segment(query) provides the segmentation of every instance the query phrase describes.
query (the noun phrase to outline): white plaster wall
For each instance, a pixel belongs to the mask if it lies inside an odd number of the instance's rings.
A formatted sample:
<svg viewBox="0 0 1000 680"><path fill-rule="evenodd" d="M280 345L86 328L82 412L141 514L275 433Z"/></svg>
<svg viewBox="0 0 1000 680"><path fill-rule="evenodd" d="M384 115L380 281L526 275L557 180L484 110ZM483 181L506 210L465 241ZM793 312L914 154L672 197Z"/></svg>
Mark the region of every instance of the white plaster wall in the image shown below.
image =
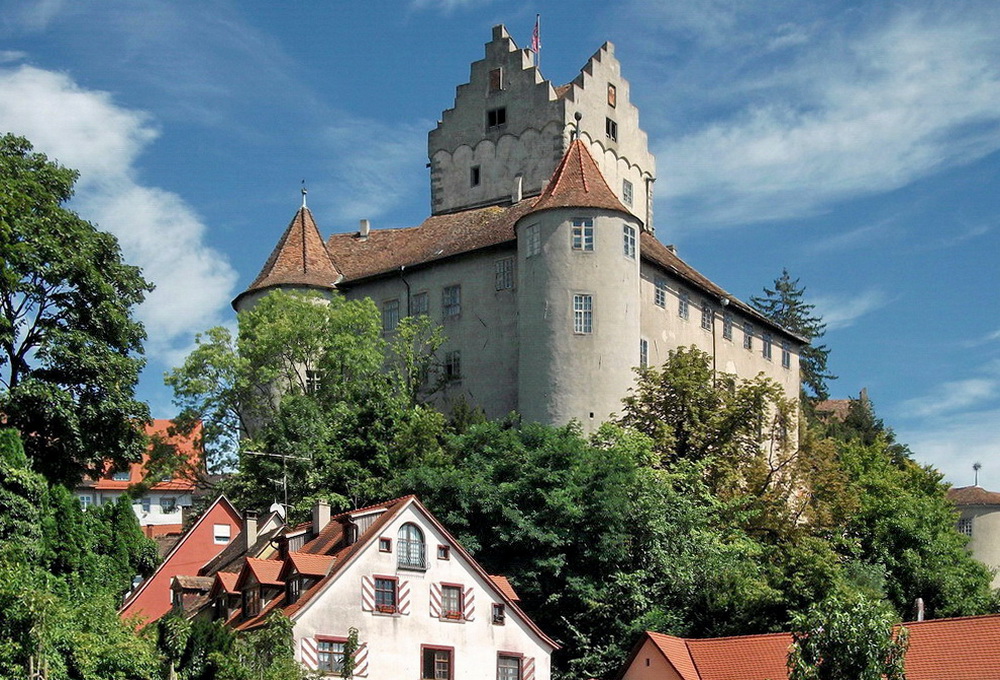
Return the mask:
<svg viewBox="0 0 1000 680"><path fill-rule="evenodd" d="M992 506L966 506L961 508L961 518L972 518L972 535L967 546L977 560L994 570L1000 569L1000 509ZM1000 574L995 574L992 583L993 588L1000 588Z"/></svg>
<svg viewBox="0 0 1000 680"><path fill-rule="evenodd" d="M142 502L138 499L133 500L132 506L141 526L180 524L182 520L182 507L193 505L193 498L189 493L173 492L157 492L153 491L144 496L150 500L150 510L147 512L142 510ZM106 491L92 490L88 492L93 496L96 503L102 505L116 501L122 494L118 491ZM175 499L175 512L165 512L161 510L160 502L162 497L170 497Z"/></svg>
<svg viewBox="0 0 1000 680"><path fill-rule="evenodd" d="M450 560L436 560L436 547L448 542L412 507L404 511L379 534L393 540L393 553L379 553L376 541L329 586L312 605L295 618L294 632L297 654L301 654L301 639L318 635L346 637L350 626L359 629L359 642L369 645L369 680L396 680L400 678L420 678L421 645L453 647L453 678L465 680L496 680L497 651L519 653L535 659L536 679L550 679L550 663L546 644L508 608L505 625L492 624L491 605L502 601L487 583L466 565L453 547ZM361 607L362 577L377 574L407 580L410 590L409 615L386 615L363 611ZM441 620L430 615L430 585L441 582L461 584L474 587L476 606L474 620L461 622ZM428 555L426 571L399 569L396 564L396 540L399 527L408 521L417 524L424 533Z"/></svg>

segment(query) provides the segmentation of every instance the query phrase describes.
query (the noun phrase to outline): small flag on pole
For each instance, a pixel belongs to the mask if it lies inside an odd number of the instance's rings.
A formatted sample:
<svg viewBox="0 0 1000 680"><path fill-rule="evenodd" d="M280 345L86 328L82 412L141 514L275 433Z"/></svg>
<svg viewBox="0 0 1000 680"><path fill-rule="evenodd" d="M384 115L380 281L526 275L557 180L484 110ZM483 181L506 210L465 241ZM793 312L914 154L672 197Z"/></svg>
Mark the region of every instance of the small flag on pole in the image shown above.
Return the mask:
<svg viewBox="0 0 1000 680"><path fill-rule="evenodd" d="M540 50L541 46L540 31L540 14L536 14L536 20L533 31L531 42L531 50L536 56L536 66L540 61Z"/></svg>

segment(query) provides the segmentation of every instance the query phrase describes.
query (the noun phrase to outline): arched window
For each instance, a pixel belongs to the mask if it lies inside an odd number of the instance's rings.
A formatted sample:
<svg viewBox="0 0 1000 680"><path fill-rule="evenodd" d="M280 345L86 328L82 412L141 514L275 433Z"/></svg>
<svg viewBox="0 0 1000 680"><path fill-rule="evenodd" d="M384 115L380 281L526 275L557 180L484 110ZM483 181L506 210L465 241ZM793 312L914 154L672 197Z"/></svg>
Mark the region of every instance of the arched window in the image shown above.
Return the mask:
<svg viewBox="0 0 1000 680"><path fill-rule="evenodd" d="M411 523L406 523L400 529L397 536L397 545L398 567L426 568L424 537L422 531L415 525Z"/></svg>

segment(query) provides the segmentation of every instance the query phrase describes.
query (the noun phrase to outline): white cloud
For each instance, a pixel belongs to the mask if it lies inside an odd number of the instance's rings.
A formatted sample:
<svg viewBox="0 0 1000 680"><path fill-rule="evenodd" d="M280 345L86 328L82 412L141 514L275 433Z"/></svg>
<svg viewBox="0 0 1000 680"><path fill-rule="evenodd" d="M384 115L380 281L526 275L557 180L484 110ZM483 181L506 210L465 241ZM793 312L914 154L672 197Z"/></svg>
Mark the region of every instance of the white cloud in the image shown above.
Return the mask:
<svg viewBox="0 0 1000 680"><path fill-rule="evenodd" d="M204 244L205 224L179 196L154 187L143 186L137 178L134 163L158 135L148 115L117 105L109 94L81 88L66 75L27 66L14 69L0 69L0 128L28 137L37 150L81 172L73 207L85 218L119 237L126 260L141 267L146 278L158 286L138 311L150 338L146 348L153 359L180 343L187 344L192 333L219 321L237 279L226 258Z"/></svg>
<svg viewBox="0 0 1000 680"><path fill-rule="evenodd" d="M849 297L828 295L815 297L810 301L815 305L817 314L821 317L826 324L828 331L837 330L851 326L861 317L884 306L890 301L888 296L880 290L872 289Z"/></svg>
<svg viewBox="0 0 1000 680"><path fill-rule="evenodd" d="M898 440L908 445L919 462L931 464L945 474L946 480L957 486L971 485L974 479L972 465L977 462L984 464L980 474L980 485L991 490L1000 490L1000 408L960 414L948 418L923 421L910 428L897 428Z"/></svg>
<svg viewBox="0 0 1000 680"><path fill-rule="evenodd" d="M712 122L661 143L655 151L668 167L670 181L665 183L666 203L687 220L719 225L798 217L816 213L837 201L896 189L945 168L968 163L1000 149L1000 33L996 13L922 13L911 11L846 38L832 29L805 47L797 37L802 31L786 27L784 36L798 44L794 57L767 65L740 63L725 70L714 64L720 73L738 72L722 116L718 112ZM708 44L734 15L725 14L719 3L711 3L699 36ZM716 94L727 86L724 81L715 88Z"/></svg>
<svg viewBox="0 0 1000 680"><path fill-rule="evenodd" d="M986 378L973 378L964 380L946 382L936 389L934 394L904 401L899 408L910 416L923 417L933 416L980 406L997 395L999 385L997 380Z"/></svg>
<svg viewBox="0 0 1000 680"><path fill-rule="evenodd" d="M37 31L44 30L59 15L66 10L66 0L22 0L16 10L12 9L12 19L16 21L26 30Z"/></svg>
<svg viewBox="0 0 1000 680"><path fill-rule="evenodd" d="M27 53L19 51L5 50L0 50L0 64L15 62L23 60L27 57Z"/></svg>

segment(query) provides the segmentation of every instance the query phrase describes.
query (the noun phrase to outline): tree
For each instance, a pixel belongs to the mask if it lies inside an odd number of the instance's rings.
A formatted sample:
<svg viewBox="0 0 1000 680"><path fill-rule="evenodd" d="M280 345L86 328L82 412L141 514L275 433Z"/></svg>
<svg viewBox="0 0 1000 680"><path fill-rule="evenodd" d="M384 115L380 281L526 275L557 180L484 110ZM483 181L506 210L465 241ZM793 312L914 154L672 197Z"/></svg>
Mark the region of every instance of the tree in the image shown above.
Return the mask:
<svg viewBox="0 0 1000 680"><path fill-rule="evenodd" d="M149 419L148 407L133 396L142 362L144 330L132 312L151 288L136 267L124 264L116 238L99 230L64 206L72 195L77 173L48 160L23 138L7 134L0 138L0 408L7 424L24 434L24 447L36 470L52 481L73 485L84 471L97 469L106 459L122 465L139 459L145 443L140 425Z"/></svg>
<svg viewBox="0 0 1000 680"><path fill-rule="evenodd" d="M789 680L905 680L904 659L908 643L908 631L902 627L894 630L893 610L883 603L859 597L852 598L832 597L811 607L808 611L795 617L793 625L795 630L788 660Z"/></svg>
<svg viewBox="0 0 1000 680"><path fill-rule="evenodd" d="M822 322L822 318L814 314L815 305L804 302L805 286L800 286L799 279L792 279L787 269L784 269L781 276L775 280L773 288L764 287L764 296L752 296L749 301L755 308L771 320L784 328L805 338L810 343L802 348L799 368L804 394L819 401L828 398L827 381L836 379L836 376L828 372L827 364L830 351L825 345L816 344L817 340L825 334L826 324Z"/></svg>
<svg viewBox="0 0 1000 680"><path fill-rule="evenodd" d="M294 659L293 623L278 610L268 616L263 626L236 636L228 652L216 652L211 655L212 659L218 670L216 676L217 680L307 680L310 674Z"/></svg>

